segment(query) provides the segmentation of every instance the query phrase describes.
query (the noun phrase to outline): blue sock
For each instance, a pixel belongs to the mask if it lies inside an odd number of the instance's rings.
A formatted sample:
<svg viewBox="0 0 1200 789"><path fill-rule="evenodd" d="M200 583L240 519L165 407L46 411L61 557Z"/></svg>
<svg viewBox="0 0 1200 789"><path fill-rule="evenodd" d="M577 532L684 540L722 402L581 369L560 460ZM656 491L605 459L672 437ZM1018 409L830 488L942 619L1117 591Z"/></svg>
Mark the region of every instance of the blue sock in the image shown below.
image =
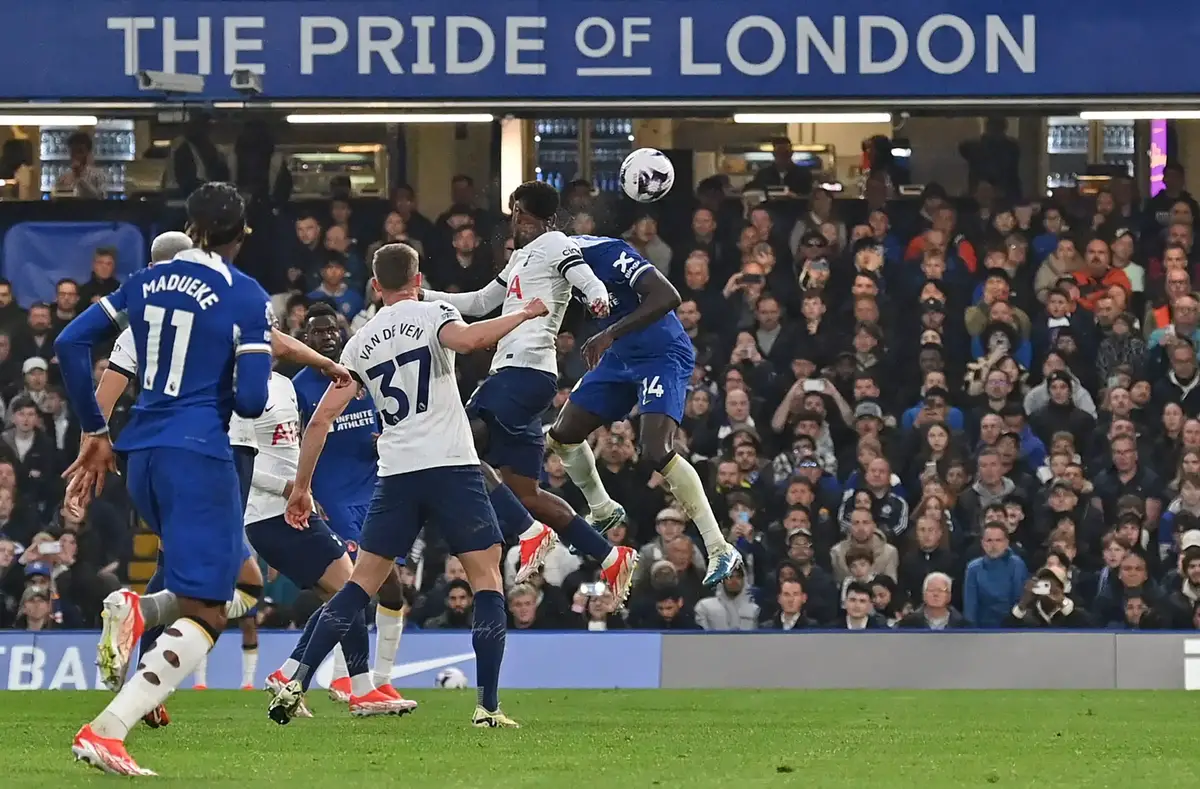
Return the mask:
<svg viewBox="0 0 1200 789"><path fill-rule="evenodd" d="M498 686L506 639L506 618L505 601L503 595L495 591L486 590L475 593L472 632L472 643L476 656L478 703L488 711L494 711L499 707Z"/></svg>
<svg viewBox="0 0 1200 789"><path fill-rule="evenodd" d="M569 547L574 548L586 555L602 562L613 549L613 545L581 517L575 516L564 531L559 532L560 540Z"/></svg>
<svg viewBox="0 0 1200 789"><path fill-rule="evenodd" d="M370 648L368 628L366 623L365 610L360 610L340 642L346 662L348 675L352 678L369 672Z"/></svg>
<svg viewBox="0 0 1200 789"><path fill-rule="evenodd" d="M533 518L513 492L505 485L500 485L489 494L489 498L497 517L502 534L508 542L515 542L533 523Z"/></svg>
<svg viewBox="0 0 1200 789"><path fill-rule="evenodd" d="M161 549L157 555L156 571L146 585L144 594L151 594L165 590L165 581L164 558ZM164 630L164 626L160 625L152 628L148 628L144 631L139 644L139 658L149 653L152 649L157 639Z"/></svg>
<svg viewBox="0 0 1200 789"><path fill-rule="evenodd" d="M365 619L363 612L370 600L370 596L356 583L350 582L326 603L316 624L305 651L295 678L300 680L304 689L308 689L316 669L332 650L335 645L343 640L357 620L361 620L365 639ZM345 656L349 664L350 654Z"/></svg>
<svg viewBox="0 0 1200 789"><path fill-rule="evenodd" d="M303 657L320 617L324 610L324 604L310 615L302 632L301 636L289 658L298 662L302 661Z"/></svg>

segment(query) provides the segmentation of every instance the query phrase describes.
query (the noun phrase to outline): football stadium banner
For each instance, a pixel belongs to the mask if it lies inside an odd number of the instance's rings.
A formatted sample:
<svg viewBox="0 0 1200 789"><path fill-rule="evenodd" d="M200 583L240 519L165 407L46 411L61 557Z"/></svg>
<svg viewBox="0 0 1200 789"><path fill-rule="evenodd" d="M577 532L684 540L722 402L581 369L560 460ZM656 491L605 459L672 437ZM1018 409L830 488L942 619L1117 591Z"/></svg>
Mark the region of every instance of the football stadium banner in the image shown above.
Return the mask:
<svg viewBox="0 0 1200 789"><path fill-rule="evenodd" d="M265 99L372 99L376 100L657 98L746 100L752 98L996 98L1194 94L1200 54L1193 41L1200 26L1200 5L1190 0L1161 0L1152 14L1121 0L913 0L903 3L857 0L796 3L792 0L568 0L442 1L321 0L16 0L5 8L12 28L25 31L0 49L0 98L154 99L166 83L139 90L137 73L144 70L206 77L201 94L176 95L176 99L238 99L229 77L236 69L260 73ZM1117 41L1120 56L1105 55Z"/></svg>
<svg viewBox="0 0 1200 789"><path fill-rule="evenodd" d="M660 680L662 636L652 633L602 633L509 633L501 677L503 688L560 689L658 688ZM0 631L0 690L76 690L103 689L94 664L98 631L80 631L38 634L15 631ZM405 633L393 671L393 685L405 689L434 687L439 672L453 667L464 673L469 687L476 683L470 631ZM207 678L209 688L237 689L241 682L240 635L234 630L221 638L208 659ZM299 632L262 631L259 636L258 683L286 659L298 640ZM331 660L327 660L317 671L315 683L327 687L331 677Z"/></svg>

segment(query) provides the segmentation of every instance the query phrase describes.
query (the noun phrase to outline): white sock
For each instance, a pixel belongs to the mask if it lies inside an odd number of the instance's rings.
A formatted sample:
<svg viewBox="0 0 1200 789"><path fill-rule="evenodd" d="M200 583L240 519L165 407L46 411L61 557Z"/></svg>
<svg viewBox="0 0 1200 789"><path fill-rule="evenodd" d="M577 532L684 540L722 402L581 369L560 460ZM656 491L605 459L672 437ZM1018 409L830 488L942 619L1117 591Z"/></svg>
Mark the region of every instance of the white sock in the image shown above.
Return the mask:
<svg viewBox="0 0 1200 789"><path fill-rule="evenodd" d="M258 659L258 652L257 647L250 649L243 649L242 656L242 687L254 686Z"/></svg>
<svg viewBox="0 0 1200 789"><path fill-rule="evenodd" d="M207 653L196 663L193 681L193 685L200 685L207 686L206 671L207 673Z"/></svg>
<svg viewBox="0 0 1200 789"><path fill-rule="evenodd" d="M289 680L294 677L299 667L299 663L295 659L287 658L279 670L282 675Z"/></svg>
<svg viewBox="0 0 1200 789"><path fill-rule="evenodd" d="M710 558L716 552L723 551L727 544L721 531L708 499L704 491L702 482L698 474L690 464L677 454L662 472L666 488L677 500L700 531Z"/></svg>
<svg viewBox="0 0 1200 789"><path fill-rule="evenodd" d="M348 670L341 644L339 643L333 648L333 671L332 680L338 680L348 677Z"/></svg>
<svg viewBox="0 0 1200 789"><path fill-rule="evenodd" d="M543 524L535 520L530 527L519 535L519 540L528 540L540 536L547 527Z"/></svg>
<svg viewBox="0 0 1200 789"><path fill-rule="evenodd" d="M229 601L226 606L226 615L228 619L237 619L244 616L257 604L257 600L250 594L240 589L236 589L233 600Z"/></svg>
<svg viewBox="0 0 1200 789"><path fill-rule="evenodd" d="M391 683L392 670L398 650L405 620L402 612L379 605L376 609L376 652L373 670L373 678L376 687Z"/></svg>
<svg viewBox="0 0 1200 789"><path fill-rule="evenodd" d="M351 695L357 697L364 696L372 692L375 688L370 671L349 678L351 681Z"/></svg>
<svg viewBox="0 0 1200 789"><path fill-rule="evenodd" d="M159 592L140 596L139 605L142 614L146 629L152 628L172 622L179 618L179 609L177 596L172 592L165 590Z"/></svg>
<svg viewBox="0 0 1200 789"><path fill-rule="evenodd" d="M577 444L570 445L551 442L552 449L561 459L569 477L585 496L592 514L604 513L616 505L605 489L599 476L593 451L587 441Z"/></svg>
<svg viewBox="0 0 1200 789"><path fill-rule="evenodd" d="M206 657L213 644L207 632L197 623L189 619L178 619L159 636L153 649L142 658L142 668L137 671L105 709L91 724L97 735L108 738L124 739L130 729L146 714L163 702Z"/></svg>

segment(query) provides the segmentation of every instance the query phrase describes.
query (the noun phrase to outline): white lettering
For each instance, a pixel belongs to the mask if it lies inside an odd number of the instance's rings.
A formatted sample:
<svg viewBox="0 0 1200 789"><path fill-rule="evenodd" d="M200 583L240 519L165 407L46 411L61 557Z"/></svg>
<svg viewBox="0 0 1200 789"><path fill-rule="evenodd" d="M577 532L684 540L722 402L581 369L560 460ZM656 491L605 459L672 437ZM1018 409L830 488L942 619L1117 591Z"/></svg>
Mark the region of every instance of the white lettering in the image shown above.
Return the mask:
<svg viewBox="0 0 1200 789"><path fill-rule="evenodd" d="M635 27L650 27L652 19L645 17L630 17L622 19L622 47L623 57L627 58L632 57L633 44L649 42L650 38L649 32L643 32L635 31Z"/></svg>
<svg viewBox="0 0 1200 789"><path fill-rule="evenodd" d="M495 38L492 29L480 18L469 16L448 16L446 20L446 74L473 74L484 70L493 60L495 53ZM479 36L481 43L480 53L474 59L464 62L460 60L459 33L463 30L472 30Z"/></svg>
<svg viewBox="0 0 1200 789"><path fill-rule="evenodd" d="M864 74L883 74L892 72L899 68L906 59L908 51L908 39L906 31L898 21L890 17L871 15L865 15L859 18L859 73ZM878 29L890 33L894 41L894 51L890 57L882 61L875 61L873 55L873 31Z"/></svg>
<svg viewBox="0 0 1200 789"><path fill-rule="evenodd" d="M975 54L975 38L972 30L966 21L959 17L946 14L938 14L926 21L918 31L917 42L917 50L919 59L931 72L943 75L955 74L965 69ZM961 41L960 52L953 60L946 62L938 60L932 52L930 45L933 34L940 28L950 28L958 33Z"/></svg>
<svg viewBox="0 0 1200 789"><path fill-rule="evenodd" d="M301 74L310 75L314 73L314 59L318 56L334 55L344 50L349 42L349 32L345 23L336 17L320 16L305 16L300 19L301 33ZM327 43L316 43L315 34L318 29L333 31L333 40Z"/></svg>
<svg viewBox="0 0 1200 789"><path fill-rule="evenodd" d="M739 19L729 30L726 39L726 51L729 61L739 72L751 76L762 76L770 73L777 69L784 59L786 51L786 41L782 28L773 20L768 17L755 15ZM766 59L759 63L750 62L743 57L740 51L740 41L743 34L753 28L759 28L767 31L771 39L771 50Z"/></svg>
<svg viewBox="0 0 1200 789"><path fill-rule="evenodd" d="M187 295L195 297L198 289L202 284L200 280L196 278L189 278L190 281L187 284L183 292Z"/></svg>
<svg viewBox="0 0 1200 789"><path fill-rule="evenodd" d="M152 17L112 17L107 19L107 29L112 30L120 30L123 34L123 46L125 75L134 76L139 69L138 48L139 39L138 32L146 30L154 30L157 21Z"/></svg>
<svg viewBox="0 0 1200 789"><path fill-rule="evenodd" d="M837 15L833 19L832 44L825 38L809 17L797 17L797 74L810 74L810 48L815 48L833 74L845 74L847 66L846 29L846 17Z"/></svg>
<svg viewBox="0 0 1200 789"><path fill-rule="evenodd" d="M19 645L12 647L10 652L9 671L7 690L38 690L42 688L44 680L44 668L46 659L43 651L33 646Z"/></svg>
<svg viewBox="0 0 1200 789"><path fill-rule="evenodd" d="M680 74L687 76L693 75L700 76L712 76L721 74L721 65L717 63L699 63L695 62L693 35L693 19L689 17L680 17Z"/></svg>
<svg viewBox="0 0 1200 789"><path fill-rule="evenodd" d="M575 42L577 50L587 58L602 58L606 56L613 50L616 40L616 33L614 28L608 20L602 17L591 17L584 19L575 29ZM599 47L591 47L586 40L587 32L593 28L599 28L603 35L602 42Z"/></svg>
<svg viewBox="0 0 1200 789"><path fill-rule="evenodd" d="M436 24L436 17L428 16L417 16L410 19L410 26L416 30L417 36L417 55L416 60L411 66L411 73L423 75L436 74L436 67L432 59L432 47L431 42L432 30Z"/></svg>
<svg viewBox="0 0 1200 789"><path fill-rule="evenodd" d="M547 71L544 63L523 63L520 58L520 53L526 51L543 51L545 47L544 41L540 36L536 39L523 38L521 34L523 30L530 29L542 30L546 28L547 21L545 17L516 16L506 18L506 46L505 73L512 75L544 75Z"/></svg>
<svg viewBox="0 0 1200 789"><path fill-rule="evenodd" d="M163 71L167 73L195 73L206 76L211 74L211 21L209 17L197 17L197 37L193 39L180 39L176 33L176 17L164 17L163 22ZM177 66L178 54L194 52L198 59L198 66L195 72L190 69L180 70Z"/></svg>
<svg viewBox="0 0 1200 789"><path fill-rule="evenodd" d="M58 665L48 687L49 690L59 690L68 685L75 690L87 690L88 687L83 665L78 648L70 647L65 650L62 659Z"/></svg>
<svg viewBox="0 0 1200 789"><path fill-rule="evenodd" d="M265 28L265 17L225 17L224 22L224 74L230 74L239 69L244 69L260 75L265 73L265 65L261 63L242 63L238 57L240 52L261 52L263 48L263 38L240 38L239 31L255 29L261 30Z"/></svg>
<svg viewBox="0 0 1200 789"><path fill-rule="evenodd" d="M989 14L986 18L985 34L986 42L985 49L986 71L993 74L999 72L999 45L1002 43L1018 68L1024 73L1031 74L1036 73L1036 23L1034 15L1023 15L1022 20L1022 40L1019 44L1013 34L1000 17Z"/></svg>
<svg viewBox="0 0 1200 789"><path fill-rule="evenodd" d="M404 70L397 59L394 51L404 39L403 25L395 18L383 16L365 16L358 18L358 74L363 75L371 75L371 54L378 54L390 74L403 74ZM375 40L372 36L372 31L378 28L384 29L387 33L385 39Z"/></svg>

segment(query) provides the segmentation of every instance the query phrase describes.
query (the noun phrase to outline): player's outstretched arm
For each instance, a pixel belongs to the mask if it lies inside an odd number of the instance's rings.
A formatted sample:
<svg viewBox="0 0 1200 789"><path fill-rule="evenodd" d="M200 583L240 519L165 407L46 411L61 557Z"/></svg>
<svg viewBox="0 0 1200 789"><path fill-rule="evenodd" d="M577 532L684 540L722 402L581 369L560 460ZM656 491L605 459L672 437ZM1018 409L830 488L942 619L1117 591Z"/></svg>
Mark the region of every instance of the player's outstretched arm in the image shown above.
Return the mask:
<svg viewBox="0 0 1200 789"><path fill-rule="evenodd" d="M452 305L463 314L474 317L486 315L501 306L505 297L507 287L501 279L497 278L488 283L484 288L468 293L445 293L426 289L422 289L422 301L444 301Z"/></svg>
<svg viewBox="0 0 1200 789"><path fill-rule="evenodd" d="M117 402L125 390L130 379L121 372L110 368L105 370L101 375L95 391L95 396L102 414L106 421L110 418Z"/></svg>
<svg viewBox="0 0 1200 789"><path fill-rule="evenodd" d="M580 256L577 260L569 261L565 267L561 269L564 277L572 287L582 292L589 309L593 316L601 318L608 316L610 294L603 283Z"/></svg>
<svg viewBox="0 0 1200 789"><path fill-rule="evenodd" d="M234 393L234 411L240 416L247 418L255 418L262 414L267 404L269 384L271 372L271 356L268 350L246 351L239 349L235 362L236 382Z"/></svg>
<svg viewBox="0 0 1200 789"><path fill-rule="evenodd" d="M323 450L328 433L336 420L356 395L356 387L339 387L332 383L326 390L303 433L296 477L289 498L285 519L293 526L302 528L306 525L313 506L311 483L317 462Z"/></svg>
<svg viewBox="0 0 1200 789"><path fill-rule="evenodd" d="M439 331L438 338L443 346L458 353L469 353L494 346L498 341L526 321L549 314L548 309L540 299L535 298L523 305L520 311L468 325L461 321L453 320L444 324Z"/></svg>
<svg viewBox="0 0 1200 789"><path fill-rule="evenodd" d="M332 380L339 386L349 386L353 381L352 377L346 369L336 362L323 356L300 341L276 329L272 329L271 346L273 357L317 370Z"/></svg>
<svg viewBox="0 0 1200 789"><path fill-rule="evenodd" d="M607 349L616 339L649 326L679 306L682 300L675 287L656 269L647 265L636 277L633 286L640 298L640 303L632 312L589 339L580 351L589 367L594 367Z"/></svg>

